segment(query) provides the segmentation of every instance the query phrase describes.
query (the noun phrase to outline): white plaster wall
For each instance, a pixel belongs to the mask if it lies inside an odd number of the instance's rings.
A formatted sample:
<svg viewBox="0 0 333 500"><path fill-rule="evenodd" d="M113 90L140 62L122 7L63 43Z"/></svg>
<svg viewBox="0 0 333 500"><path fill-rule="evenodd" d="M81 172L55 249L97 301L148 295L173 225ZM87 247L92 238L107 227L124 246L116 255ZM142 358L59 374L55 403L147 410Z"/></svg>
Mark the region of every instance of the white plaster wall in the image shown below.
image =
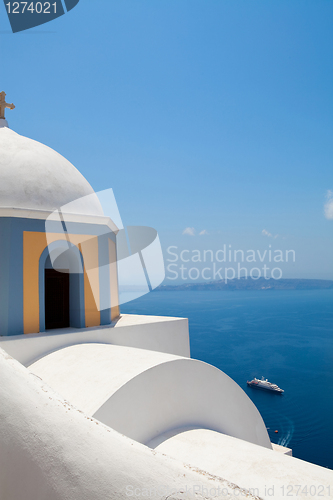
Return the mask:
<svg viewBox="0 0 333 500"><path fill-rule="evenodd" d="M272 447L274 451L287 455L292 456L292 449L284 446L273 443L272 442Z"/></svg>
<svg viewBox="0 0 333 500"><path fill-rule="evenodd" d="M190 353L188 323L187 319L180 318L134 315L125 314L112 326L108 325L99 327L80 329L71 328L58 330L52 330L44 334L30 334L7 337L0 337L0 346L26 367L50 353L69 346L88 342L121 345L157 351L189 357Z"/></svg>
<svg viewBox="0 0 333 500"><path fill-rule="evenodd" d="M49 221L53 220L59 223L59 212L55 211L35 209L26 209L14 207L0 207L0 217L18 218L29 219L46 220L48 217ZM113 221L107 216L76 214L63 213L66 217L66 222L95 224L96 225L103 225L108 226L116 235L119 230Z"/></svg>
<svg viewBox="0 0 333 500"><path fill-rule="evenodd" d="M265 425L260 414L255 406L242 389L230 378L226 374L214 367L203 362L192 359L180 358L161 363L143 372L129 381L111 396L105 403L93 416L99 420L133 439L145 444L160 435L172 429L191 426L210 429L236 437L269 448L271 445Z"/></svg>
<svg viewBox="0 0 333 500"><path fill-rule="evenodd" d="M157 352L119 346L92 344L84 344L69 347L51 354L31 365L29 369L41 378L66 399L83 411L122 433L144 444L170 429L186 426L202 427L229 434L254 443L271 448L270 442L265 425L256 407L240 387L224 373L211 365L195 360Z"/></svg>
<svg viewBox="0 0 333 500"><path fill-rule="evenodd" d="M190 348L188 318L183 318L156 316L122 314L120 318L115 325L115 329L112 333L115 344L141 348L173 354L181 356L190 357Z"/></svg>
<svg viewBox="0 0 333 500"><path fill-rule="evenodd" d="M214 475L226 477L232 482L253 491L257 490L256 494L262 498L302 498L306 499L313 498L329 497L329 486L333 484L333 471L312 464L226 435L203 429L196 429L183 432L180 430L169 436L165 436L165 440L154 448L168 455L176 457L184 462L208 471ZM296 485L302 485L301 491L296 496ZM323 495L317 495L322 491Z"/></svg>
<svg viewBox="0 0 333 500"><path fill-rule="evenodd" d="M92 416L112 395L130 380L134 378L144 371L164 362L179 358L178 356L141 349L112 345L90 343L71 346L57 351L41 359L29 366L29 371L38 376L68 401L79 409Z"/></svg>
<svg viewBox="0 0 333 500"><path fill-rule="evenodd" d="M217 498L216 494L205 493L219 488L225 492L224 498L228 499L235 498L234 493L239 497L242 492L236 485L232 485L225 479L213 477L206 472L196 470L133 441L89 417L66 402L40 380L0 349L0 422L0 500L124 500L129 498L128 492L136 493L135 498L147 498L147 490L151 491L150 499L166 499L165 487L178 493L168 495L169 500L179 500L189 498L185 488L199 487L196 500ZM249 494L248 498L255 498Z"/></svg>

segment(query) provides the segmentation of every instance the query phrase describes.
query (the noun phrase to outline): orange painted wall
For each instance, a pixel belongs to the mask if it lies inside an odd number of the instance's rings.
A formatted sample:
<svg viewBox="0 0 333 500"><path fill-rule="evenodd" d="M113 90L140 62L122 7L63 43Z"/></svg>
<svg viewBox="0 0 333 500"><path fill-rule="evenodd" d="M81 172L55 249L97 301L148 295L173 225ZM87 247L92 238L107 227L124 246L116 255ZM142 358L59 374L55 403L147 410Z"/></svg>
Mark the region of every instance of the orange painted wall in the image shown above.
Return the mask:
<svg viewBox="0 0 333 500"><path fill-rule="evenodd" d="M82 254L84 263L84 279L85 299L86 327L90 327L100 325L100 312L97 306L100 302L99 279L98 241L97 237L93 238L90 238L79 244L79 248Z"/></svg>
<svg viewBox="0 0 333 500"><path fill-rule="evenodd" d="M69 240L74 245L78 247L82 254L85 265L84 274L85 300L85 310L86 326L100 326L100 313L98 309L99 299L98 253L98 240L97 236L83 235L70 235L58 233L49 233L31 232L23 231L23 313L24 333L38 333L40 328L39 321L39 261L42 253L47 245L55 241Z"/></svg>

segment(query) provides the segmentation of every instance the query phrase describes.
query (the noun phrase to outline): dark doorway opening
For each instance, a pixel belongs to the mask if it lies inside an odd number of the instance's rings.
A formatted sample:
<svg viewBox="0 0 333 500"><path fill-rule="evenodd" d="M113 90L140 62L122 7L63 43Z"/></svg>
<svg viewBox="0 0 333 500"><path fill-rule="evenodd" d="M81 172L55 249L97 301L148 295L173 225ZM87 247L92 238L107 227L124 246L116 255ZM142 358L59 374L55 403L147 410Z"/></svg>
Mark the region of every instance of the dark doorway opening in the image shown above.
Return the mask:
<svg viewBox="0 0 333 500"><path fill-rule="evenodd" d="M45 269L45 328L48 329L65 328L70 326L70 317L69 310L70 312L69 285L69 272L59 272L52 269Z"/></svg>

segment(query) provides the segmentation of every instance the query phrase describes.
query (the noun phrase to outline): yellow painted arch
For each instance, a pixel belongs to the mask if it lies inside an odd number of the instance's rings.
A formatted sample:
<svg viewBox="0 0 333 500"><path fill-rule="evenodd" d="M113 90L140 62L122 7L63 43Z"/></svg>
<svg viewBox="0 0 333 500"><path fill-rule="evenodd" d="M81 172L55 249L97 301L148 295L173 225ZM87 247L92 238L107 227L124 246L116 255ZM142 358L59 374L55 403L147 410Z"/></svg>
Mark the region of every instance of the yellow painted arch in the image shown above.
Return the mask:
<svg viewBox="0 0 333 500"><path fill-rule="evenodd" d="M96 326L100 326L100 312L97 305L100 299L99 292L98 251L98 237L90 235L81 235L54 233L31 232L23 231L23 318L24 334L40 332L39 315L39 261L42 254L45 249L51 242L67 240L78 248L82 254L84 263L85 317L85 321L86 327Z"/></svg>

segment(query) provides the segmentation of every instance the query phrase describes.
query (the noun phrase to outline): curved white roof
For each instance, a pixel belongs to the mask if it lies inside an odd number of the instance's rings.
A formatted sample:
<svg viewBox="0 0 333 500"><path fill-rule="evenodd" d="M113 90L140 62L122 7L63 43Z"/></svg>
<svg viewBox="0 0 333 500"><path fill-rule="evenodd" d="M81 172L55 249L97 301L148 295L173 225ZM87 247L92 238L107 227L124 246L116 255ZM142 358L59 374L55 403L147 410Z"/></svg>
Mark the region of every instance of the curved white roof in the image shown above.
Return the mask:
<svg viewBox="0 0 333 500"><path fill-rule="evenodd" d="M73 204L73 213L88 215L103 215L103 211L94 190L83 176L69 161L52 149L34 140L21 136L5 126L0 128L0 208L5 207L49 211L53 211L75 200L86 197L82 202Z"/></svg>
<svg viewBox="0 0 333 500"><path fill-rule="evenodd" d="M192 426L216 430L270 449L271 445L265 425L256 407L239 386L223 372L212 366L197 360L169 354L130 347L90 343L73 345L49 354L31 365L29 370L40 378L72 404L82 411L121 433L144 444L171 429Z"/></svg>

